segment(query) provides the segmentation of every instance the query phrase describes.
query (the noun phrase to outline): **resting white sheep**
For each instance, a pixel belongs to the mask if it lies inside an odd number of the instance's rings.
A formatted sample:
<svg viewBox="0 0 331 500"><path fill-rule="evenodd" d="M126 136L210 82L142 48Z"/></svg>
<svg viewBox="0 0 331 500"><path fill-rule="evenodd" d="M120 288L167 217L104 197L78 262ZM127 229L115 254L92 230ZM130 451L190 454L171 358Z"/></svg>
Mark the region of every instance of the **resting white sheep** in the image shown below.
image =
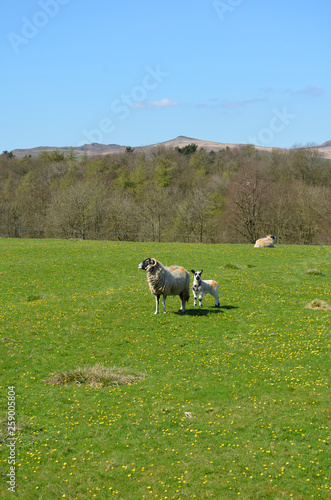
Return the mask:
<svg viewBox="0 0 331 500"><path fill-rule="evenodd" d="M257 248L274 247L274 240L277 238L273 235L268 235L264 238L258 239L255 244L254 247Z"/></svg>
<svg viewBox="0 0 331 500"><path fill-rule="evenodd" d="M182 267L176 266L176 265L168 267L164 266L154 258L147 258L138 265L138 269L146 270L147 279L151 293L155 296L156 302L156 307L155 314L158 314L159 310L159 300L161 295L163 295L163 313L166 313L165 302L168 295L179 295L181 302L181 311L185 313L185 303L189 300L190 274Z"/></svg>
<svg viewBox="0 0 331 500"><path fill-rule="evenodd" d="M196 307L197 297L199 294L199 307L202 307L202 299L204 295L209 293L214 297L215 301L215 307L219 307L220 303L219 304L219 299L218 292L219 286L217 282L213 280L201 280L201 276L204 270L198 271L191 270L194 276L194 282L193 280L192 290L194 298L194 304Z"/></svg>

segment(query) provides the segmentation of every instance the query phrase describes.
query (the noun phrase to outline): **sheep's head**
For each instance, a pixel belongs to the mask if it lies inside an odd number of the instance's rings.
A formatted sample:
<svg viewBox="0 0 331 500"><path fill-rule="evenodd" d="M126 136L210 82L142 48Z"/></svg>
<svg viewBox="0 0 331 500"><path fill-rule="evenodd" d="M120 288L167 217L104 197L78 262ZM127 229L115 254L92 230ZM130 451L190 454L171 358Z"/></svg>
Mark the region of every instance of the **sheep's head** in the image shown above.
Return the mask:
<svg viewBox="0 0 331 500"><path fill-rule="evenodd" d="M146 270L146 271L151 268L156 266L157 264L157 260L153 258L148 258L146 259L138 265L138 269Z"/></svg>
<svg viewBox="0 0 331 500"><path fill-rule="evenodd" d="M203 270L199 271L190 270L192 271L190 272L192 272L194 276L194 280L199 283L201 282L201 276L203 272Z"/></svg>

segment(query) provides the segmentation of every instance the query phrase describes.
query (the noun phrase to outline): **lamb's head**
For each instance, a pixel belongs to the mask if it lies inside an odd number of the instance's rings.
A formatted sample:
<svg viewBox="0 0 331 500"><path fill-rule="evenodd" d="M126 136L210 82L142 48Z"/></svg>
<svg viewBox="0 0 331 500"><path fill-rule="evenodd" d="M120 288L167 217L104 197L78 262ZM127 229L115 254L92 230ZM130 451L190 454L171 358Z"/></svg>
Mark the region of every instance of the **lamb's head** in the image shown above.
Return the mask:
<svg viewBox="0 0 331 500"><path fill-rule="evenodd" d="M146 259L138 265L138 269L141 269L147 271L151 270L152 268L156 266L158 262L156 259L152 258L148 258Z"/></svg>
<svg viewBox="0 0 331 500"><path fill-rule="evenodd" d="M199 271L197 271L191 270L192 274L193 272L194 277L194 281L199 283L200 284L202 278L201 277L201 276L203 272L203 270Z"/></svg>
<svg viewBox="0 0 331 500"><path fill-rule="evenodd" d="M272 240L276 240L276 236L272 235L267 235L267 238L271 238Z"/></svg>

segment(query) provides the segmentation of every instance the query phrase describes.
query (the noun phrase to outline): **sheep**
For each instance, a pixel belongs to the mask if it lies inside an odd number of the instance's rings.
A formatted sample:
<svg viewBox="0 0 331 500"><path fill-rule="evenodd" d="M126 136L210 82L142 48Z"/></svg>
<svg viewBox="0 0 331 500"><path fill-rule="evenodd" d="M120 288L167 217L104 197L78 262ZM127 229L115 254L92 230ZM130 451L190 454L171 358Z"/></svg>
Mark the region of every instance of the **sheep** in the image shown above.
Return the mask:
<svg viewBox="0 0 331 500"><path fill-rule="evenodd" d="M274 240L277 238L273 235L268 235L264 238L258 239L255 244L254 247L255 248L261 248L270 247L274 247Z"/></svg>
<svg viewBox="0 0 331 500"><path fill-rule="evenodd" d="M197 297L199 293L199 307L202 307L202 301L204 294L210 294L214 297L215 301L215 307L220 307L218 292L219 286L217 282L213 280L201 280L201 276L204 270L198 271L191 270L194 276L194 282L193 280L192 290L194 298L194 306L196 306Z"/></svg>
<svg viewBox="0 0 331 500"><path fill-rule="evenodd" d="M156 304L155 314L158 314L159 310L159 300L161 295L163 295L163 313L166 313L165 303L168 295L180 295L181 305L180 310L185 313L185 304L189 299L190 277L189 272L182 267L175 265L169 267L165 266L154 258L147 258L138 265L138 269L146 270L147 276L147 280L151 293L155 296Z"/></svg>

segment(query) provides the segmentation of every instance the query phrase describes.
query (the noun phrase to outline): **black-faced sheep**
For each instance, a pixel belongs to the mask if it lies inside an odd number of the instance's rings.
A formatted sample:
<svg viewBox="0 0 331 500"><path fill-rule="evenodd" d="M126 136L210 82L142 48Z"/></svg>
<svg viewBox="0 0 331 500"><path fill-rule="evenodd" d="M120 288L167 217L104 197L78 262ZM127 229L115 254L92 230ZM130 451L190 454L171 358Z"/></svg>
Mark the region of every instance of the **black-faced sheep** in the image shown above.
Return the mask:
<svg viewBox="0 0 331 500"><path fill-rule="evenodd" d="M257 248L274 247L274 242L276 238L274 235L268 235L264 238L258 239L255 244L254 247Z"/></svg>
<svg viewBox="0 0 331 500"><path fill-rule="evenodd" d="M156 302L156 307L155 314L158 314L159 310L159 300L161 295L163 295L163 313L166 313L165 302L168 295L179 295L181 302L181 311L185 313L185 303L189 300L190 274L184 268L176 265L168 267L163 265L154 258L147 258L138 265L138 269L146 270L147 279L151 293L155 296Z"/></svg>
<svg viewBox="0 0 331 500"><path fill-rule="evenodd" d="M202 301L204 294L210 294L214 297L215 301L215 307L219 307L220 303L219 304L219 299L218 292L219 286L217 282L213 280L201 280L201 276L204 270L198 271L191 270L194 276L194 282L193 280L192 290L194 298L194 304L196 307L197 298L199 295L199 307L202 307Z"/></svg>

